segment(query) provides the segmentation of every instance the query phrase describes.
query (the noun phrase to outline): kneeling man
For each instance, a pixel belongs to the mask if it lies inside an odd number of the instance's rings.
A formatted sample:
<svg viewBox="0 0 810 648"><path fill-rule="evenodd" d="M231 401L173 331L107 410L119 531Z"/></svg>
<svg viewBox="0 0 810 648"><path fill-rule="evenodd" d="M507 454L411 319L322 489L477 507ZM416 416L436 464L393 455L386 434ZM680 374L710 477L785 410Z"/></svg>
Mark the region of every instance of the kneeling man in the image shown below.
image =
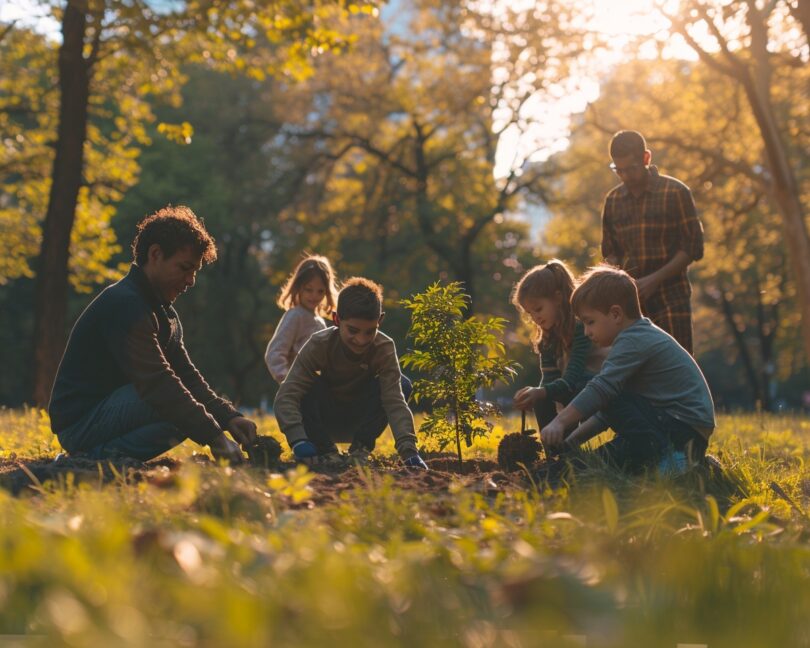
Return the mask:
<svg viewBox="0 0 810 648"><path fill-rule="evenodd" d="M100 293L79 317L71 334L54 383L49 409L52 429L68 454L81 454L98 460L123 455L145 461L165 452L188 438L209 447L215 457L238 463L244 458L238 445L224 434L225 429L243 446L255 440L256 424L242 416L228 401L216 395L192 363L184 346L182 326L172 304L177 297L191 287L201 266L216 259L215 242L190 208L169 206L144 219L138 226L138 232L132 246L134 261L127 276Z"/></svg>

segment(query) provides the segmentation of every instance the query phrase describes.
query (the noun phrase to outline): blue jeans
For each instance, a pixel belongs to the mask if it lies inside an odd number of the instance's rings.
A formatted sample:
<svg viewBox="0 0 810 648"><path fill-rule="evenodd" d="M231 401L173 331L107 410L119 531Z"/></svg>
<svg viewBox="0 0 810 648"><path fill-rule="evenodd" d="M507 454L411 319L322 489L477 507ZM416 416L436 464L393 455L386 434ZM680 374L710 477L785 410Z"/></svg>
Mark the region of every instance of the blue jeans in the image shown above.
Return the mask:
<svg viewBox="0 0 810 648"><path fill-rule="evenodd" d="M707 447L707 442L697 431L687 424L676 419L662 409L654 406L645 398L637 394L625 392L616 397L601 413L616 434L614 439L598 448L597 452L607 460L621 467L633 470L639 470L656 465L665 457L675 451L689 451L693 460L701 459Z"/></svg>
<svg viewBox="0 0 810 648"><path fill-rule="evenodd" d="M133 385L126 385L113 392L76 423L58 433L59 442L68 453L82 452L94 459L103 459L123 455L143 461L151 459L182 443L186 437L176 426L160 419L155 411L141 399Z"/></svg>
<svg viewBox="0 0 810 648"><path fill-rule="evenodd" d="M336 442L350 442L353 447L361 447L371 452L388 424L388 419L382 405L380 384L377 378L370 379L365 388L352 399L347 401L335 399L326 381L317 376L310 389L302 399L301 408L303 423L308 438L317 448L320 455L337 451ZM406 402L412 391L412 384L407 377L401 376L401 386Z"/></svg>

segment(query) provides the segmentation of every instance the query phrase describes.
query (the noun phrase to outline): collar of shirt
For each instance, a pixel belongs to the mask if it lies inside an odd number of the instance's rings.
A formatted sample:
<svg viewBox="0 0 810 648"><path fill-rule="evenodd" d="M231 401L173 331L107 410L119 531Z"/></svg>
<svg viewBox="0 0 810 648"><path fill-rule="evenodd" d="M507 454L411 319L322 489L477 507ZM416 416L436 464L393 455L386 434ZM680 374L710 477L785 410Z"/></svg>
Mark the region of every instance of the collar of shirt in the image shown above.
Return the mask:
<svg viewBox="0 0 810 648"><path fill-rule="evenodd" d="M163 302L159 297L152 286L143 270L137 264L133 263L127 276L133 280L150 305L154 308L161 308L168 313L171 308L171 304Z"/></svg>
<svg viewBox="0 0 810 648"><path fill-rule="evenodd" d="M659 183L660 181L660 175L657 166L653 165L649 165L648 170L650 176L643 193L653 192ZM619 194L623 199L631 195L632 195L626 185L622 184L619 188Z"/></svg>

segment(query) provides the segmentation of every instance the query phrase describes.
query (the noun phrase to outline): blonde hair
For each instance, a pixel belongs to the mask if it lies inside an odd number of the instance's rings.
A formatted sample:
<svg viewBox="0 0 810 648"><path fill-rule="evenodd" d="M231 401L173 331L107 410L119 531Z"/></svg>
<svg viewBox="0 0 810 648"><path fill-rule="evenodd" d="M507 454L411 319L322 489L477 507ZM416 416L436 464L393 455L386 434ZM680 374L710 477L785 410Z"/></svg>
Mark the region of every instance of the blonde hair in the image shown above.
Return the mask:
<svg viewBox="0 0 810 648"><path fill-rule="evenodd" d="M544 335L543 331L526 312L522 304L527 298L540 298L553 299L558 291L561 296L560 312L561 316L560 321L548 332L552 342L559 341L565 349L569 349L573 343L575 324L575 316L570 302L575 286L575 280L565 263L557 259L552 259L546 264L533 267L523 275L516 285L512 293L511 302L519 312L522 318L533 329L532 340L535 351L539 351Z"/></svg>
<svg viewBox="0 0 810 648"><path fill-rule="evenodd" d="M575 313L579 315L583 309L591 309L606 314L612 306L616 305L622 308L625 316L630 319L638 319L642 316L636 282L628 273L623 270L607 264L602 264L589 269L572 295L572 307Z"/></svg>
<svg viewBox="0 0 810 648"><path fill-rule="evenodd" d="M281 290L277 303L280 308L288 310L300 303L300 293L304 285L315 278L320 278L326 287L325 304L321 303L316 309L317 314L327 317L335 310L337 301L337 291L334 273L330 262L326 257L318 255L306 255L298 264L295 269L290 275Z"/></svg>

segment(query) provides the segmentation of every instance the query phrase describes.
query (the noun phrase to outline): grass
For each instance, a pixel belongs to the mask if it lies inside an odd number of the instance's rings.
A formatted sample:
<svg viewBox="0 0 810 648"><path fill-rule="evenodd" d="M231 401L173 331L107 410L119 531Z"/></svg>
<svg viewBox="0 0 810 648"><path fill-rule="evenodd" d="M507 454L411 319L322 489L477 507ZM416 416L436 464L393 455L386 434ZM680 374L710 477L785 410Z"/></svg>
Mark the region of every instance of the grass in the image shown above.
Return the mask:
<svg viewBox="0 0 810 648"><path fill-rule="evenodd" d="M307 507L313 477L302 470L283 475L205 466L186 460L177 473L137 482L125 474L106 486L63 479L15 497L0 488L0 633L28 636L28 645L239 646L554 646L579 645L621 647L705 644L713 648L748 646L810 646L810 469L810 420L804 417L722 416L709 451L721 457L730 479L710 481L691 474L674 480L655 476L633 479L596 467L564 488L505 488L492 495L475 480L458 481L447 491L427 493L401 487L390 472L366 472L363 487L344 492L329 505ZM0 459L22 461L58 450L41 412L0 411ZM492 459L502 427L492 439L477 442L468 455ZM261 419L262 432L279 435L272 418ZM174 452L187 459L196 449L189 443ZM378 452L394 452L388 439Z"/></svg>

